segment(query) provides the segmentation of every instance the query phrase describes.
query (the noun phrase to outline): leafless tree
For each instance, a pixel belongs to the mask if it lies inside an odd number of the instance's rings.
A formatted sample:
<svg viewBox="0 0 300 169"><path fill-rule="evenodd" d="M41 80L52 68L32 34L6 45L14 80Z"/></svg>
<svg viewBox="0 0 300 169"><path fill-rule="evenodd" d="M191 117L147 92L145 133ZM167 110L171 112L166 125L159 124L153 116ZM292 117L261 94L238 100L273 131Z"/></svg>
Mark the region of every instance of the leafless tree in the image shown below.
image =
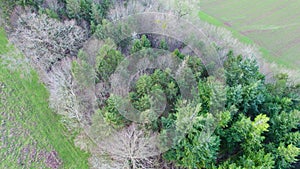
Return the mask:
<svg viewBox="0 0 300 169"><path fill-rule="evenodd" d="M53 108L58 113L62 115L66 116L71 119L80 119L82 118L79 111L80 111L78 100L76 94L76 85L74 79L71 74L71 64L70 59L64 59L60 64L53 67L52 71L48 73L48 85L50 93L49 103L51 108Z"/></svg>
<svg viewBox="0 0 300 169"><path fill-rule="evenodd" d="M165 7L160 1L156 0L130 0L124 1L116 0L115 2L114 0L113 6L110 10L108 14L108 18L109 18L112 20L117 20L123 17L125 17L136 14L146 12L164 12L166 11Z"/></svg>
<svg viewBox="0 0 300 169"><path fill-rule="evenodd" d="M241 42L232 35L232 33L224 28L214 26L202 21L198 22L193 22L197 27L201 28L201 31L206 35L208 43L214 43L218 47L217 51L220 58L223 62L226 58L227 53L231 50L237 55L241 54L245 58L256 60L259 66L261 72L266 76L266 80L270 82L272 81L274 75L281 73L288 73L292 81L299 82L300 72L296 70L293 70L286 68L274 63L271 63L265 59L259 49L259 46L252 44L246 44Z"/></svg>
<svg viewBox="0 0 300 169"><path fill-rule="evenodd" d="M112 20L117 20L123 17L127 17L128 16L145 12L156 12L171 13L179 17L183 17L183 16L192 14L193 12L196 13L198 12L200 8L199 5L199 1L195 0L187 0L189 1L183 0L129 0L125 1L119 0L115 0L113 4L113 8L109 11L108 17Z"/></svg>
<svg viewBox="0 0 300 169"><path fill-rule="evenodd" d="M45 15L37 15L33 13L28 13L23 15L18 19L17 26L14 33L11 34L10 39L32 62L36 68L42 71L50 71L52 66L58 61L62 59L67 56L76 56L78 51L82 46L84 41L86 40L86 36L85 31L80 28L81 27L76 26L75 21L66 21L62 23L56 20L49 18Z"/></svg>
<svg viewBox="0 0 300 169"><path fill-rule="evenodd" d="M66 124L68 128L74 129L80 127L85 127L77 125L84 125L90 123L91 119L91 116L96 108L96 98L95 85L93 84L86 86L82 86L76 79L71 72L72 66L71 64L73 60L69 58L64 58L63 60L54 66L53 66L51 71L47 73L47 79L43 79L46 83L50 93L49 104L52 109L53 109L59 114L63 115L66 120L65 124Z"/></svg>
<svg viewBox="0 0 300 169"><path fill-rule="evenodd" d="M99 147L96 151L101 154L108 154L112 160L114 165L120 165L116 168L135 168L133 169L140 168L155 168L158 164L158 156L160 155L160 151L157 147L158 140L157 135L153 133L151 134L147 134L135 124L132 125L112 134L98 143L98 147Z"/></svg>
<svg viewBox="0 0 300 169"><path fill-rule="evenodd" d="M89 64L93 66L96 66L96 58L98 54L99 56L99 51L101 48L101 47L106 43L94 37L91 37L90 39L85 42L82 49L86 54L89 57L86 59Z"/></svg>

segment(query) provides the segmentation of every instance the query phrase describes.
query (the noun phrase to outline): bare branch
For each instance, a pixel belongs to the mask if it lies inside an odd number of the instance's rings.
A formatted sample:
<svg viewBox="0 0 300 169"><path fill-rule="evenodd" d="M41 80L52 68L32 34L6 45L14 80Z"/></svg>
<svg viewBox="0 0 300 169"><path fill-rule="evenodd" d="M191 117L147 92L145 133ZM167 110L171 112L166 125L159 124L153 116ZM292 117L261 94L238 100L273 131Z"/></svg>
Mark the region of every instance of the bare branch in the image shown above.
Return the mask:
<svg viewBox="0 0 300 169"><path fill-rule="evenodd" d="M47 71L51 70L52 65L63 58L69 56L76 56L79 49L82 47L83 43L86 39L86 32L79 27L75 25L75 21L67 21L61 24L59 21L49 18L45 15L37 15L33 13L22 14L18 20L16 29L14 33L12 33L10 39L34 64L36 68L42 71Z"/></svg>

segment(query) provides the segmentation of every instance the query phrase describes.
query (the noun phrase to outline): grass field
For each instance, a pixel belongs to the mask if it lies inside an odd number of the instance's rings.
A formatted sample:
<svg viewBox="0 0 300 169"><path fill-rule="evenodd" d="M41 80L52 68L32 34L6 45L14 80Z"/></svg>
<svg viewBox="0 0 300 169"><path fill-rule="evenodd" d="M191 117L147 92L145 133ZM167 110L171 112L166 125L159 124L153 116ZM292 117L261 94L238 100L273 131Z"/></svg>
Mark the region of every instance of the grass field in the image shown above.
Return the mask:
<svg viewBox="0 0 300 169"><path fill-rule="evenodd" d="M226 27L233 32L234 35L242 41L248 43L253 43L258 44L261 48L261 50L267 60L289 68L300 70L300 16L299 18L300 10L300 1L298 0L285 1L279 0L230 0L226 1L222 0L201 0L201 10L200 17L205 20L213 24Z"/></svg>
<svg viewBox="0 0 300 169"><path fill-rule="evenodd" d="M90 155L83 152L74 146L71 136L60 122L60 117L51 111L48 106L48 93L45 87L39 82L38 76L33 70L29 79L28 77L21 76L21 70L17 71L11 71L1 64L2 61L0 56L0 168L56 168L56 167L72 169L79 168L81 169L88 168L88 164L87 159ZM7 40L4 31L0 27L0 55L15 49L12 47L7 47Z"/></svg>

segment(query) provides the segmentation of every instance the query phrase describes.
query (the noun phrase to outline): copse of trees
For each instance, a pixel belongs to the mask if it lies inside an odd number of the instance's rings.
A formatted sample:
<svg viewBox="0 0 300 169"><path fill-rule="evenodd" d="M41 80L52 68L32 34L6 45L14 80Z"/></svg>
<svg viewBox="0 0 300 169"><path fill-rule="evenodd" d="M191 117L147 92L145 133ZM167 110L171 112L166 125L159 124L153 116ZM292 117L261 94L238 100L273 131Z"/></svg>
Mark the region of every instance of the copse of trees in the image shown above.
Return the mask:
<svg viewBox="0 0 300 169"><path fill-rule="evenodd" d="M109 20L134 12L133 3L128 1L128 10L116 5L112 13L108 13L113 2L108 0L16 0L6 2L2 5L12 7L18 5L30 7L40 14L25 14L20 16L13 33L10 36L12 42L33 62L37 69L43 70L50 93L50 107L63 116L67 126L71 124L74 130L80 131L82 126L87 126L83 131L87 132L96 144L90 144L87 138L81 142L87 150L92 152L92 163L94 168L118 168L124 167L133 168L225 168L291 168L293 163L297 162L300 154L300 135L299 131L300 113L300 85L289 83L288 75L280 74L274 77L274 82L270 83L266 81L266 77L260 72L258 62L244 56L250 54L241 52L242 47L237 45L240 49L236 51L233 47L236 42L228 43L217 41L215 45L218 53L227 53L223 64L225 80L223 86L218 82L216 77L210 76L207 70L199 57L183 54L179 48L168 52L175 58L183 62L177 71L180 72L180 79L175 80L168 69L147 69L141 74L137 75L127 98L140 113L141 123L132 122L119 113L118 105L124 99L110 93L112 76L120 64L129 55L139 54L144 55L151 53L150 57L161 54L152 49L155 43L150 40L149 35L138 35L119 42L126 27L117 27ZM189 87L195 80L197 88L193 89L193 100L185 100L182 96L182 90ZM163 103L165 100L167 106L160 115L151 109L151 105L157 103ZM156 46L159 50L175 49L162 38ZM138 3L138 8L157 4L153 1L148 1L144 4ZM88 32L94 33L94 40L84 44L88 36ZM90 25L85 30L77 24L85 21ZM182 135L170 135L170 129L175 133L185 133ZM161 147L165 146L164 151L159 152L158 139ZM216 30L207 26L205 33ZM214 107L223 106L216 114ZM59 22L67 19L74 19L71 21ZM220 35L208 37L214 39ZM98 135L104 131L106 135ZM82 132L81 136L88 137ZM235 55L238 51L242 55ZM180 16L186 14L179 12ZM221 97L215 96L217 92Z"/></svg>
<svg viewBox="0 0 300 169"><path fill-rule="evenodd" d="M224 66L226 81L225 94L227 98L223 110L218 115L212 114L213 95L212 85L216 85L213 90L218 89L218 83L211 83L213 77L207 76L205 68L201 61L198 57L184 55L175 49L173 56L186 62L194 77L198 83L198 96L192 103L182 100L178 86L180 82L171 78L166 70L153 70L143 75L139 76L129 95L134 107L142 112L144 123L139 125L129 121L118 112L114 96L109 96L101 112L107 122L118 128L127 128L132 124L137 125L139 129L163 133L159 136L162 142L177 142L170 149L162 154L165 165L175 166L185 168L290 168L300 154L299 143L299 95L290 93L299 92L299 85L287 85L287 76L279 75L275 83L266 83L264 75L260 73L256 61L249 59L243 59L241 55L235 56L232 51L228 53ZM163 114L158 116L150 110L150 106L152 102L149 91L154 90L166 94L168 105ZM152 46L150 41L144 35L132 42L131 53L142 52ZM118 50L114 49L114 54L109 57L116 62L101 67L102 72L112 72L119 61ZM170 129L186 133L183 137L168 138L165 134ZM215 130L205 136L206 127L209 123L215 124ZM105 57L100 57L100 65L106 63ZM99 51L104 51L105 46Z"/></svg>

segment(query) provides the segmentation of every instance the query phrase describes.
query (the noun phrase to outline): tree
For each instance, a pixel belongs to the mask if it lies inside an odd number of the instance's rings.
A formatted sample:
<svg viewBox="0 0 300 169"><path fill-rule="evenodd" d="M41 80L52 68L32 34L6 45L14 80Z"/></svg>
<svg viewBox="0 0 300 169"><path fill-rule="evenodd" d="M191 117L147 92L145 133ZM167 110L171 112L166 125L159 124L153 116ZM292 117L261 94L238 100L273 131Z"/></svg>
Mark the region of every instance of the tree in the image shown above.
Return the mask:
<svg viewBox="0 0 300 169"><path fill-rule="evenodd" d="M272 118L270 131L269 136L273 143L280 143L281 141L285 141L283 136L287 133L289 133L298 128L300 117L300 113L298 110L294 110L294 111L288 113L284 112L278 113L279 114L274 114Z"/></svg>
<svg viewBox="0 0 300 169"><path fill-rule="evenodd" d="M27 14L23 15L19 18L15 32L12 33L11 38L12 42L30 59L37 69L43 72L46 71L50 71L52 66L62 59L68 56L76 56L79 49L82 47L83 43L86 39L86 32L76 25L74 21L66 21L65 23L61 23L56 20L48 18L46 15L42 15L38 16L32 12Z"/></svg>
<svg viewBox="0 0 300 169"><path fill-rule="evenodd" d="M276 167L281 168L290 168L292 163L293 163L299 160L297 160L297 156L299 156L300 152L300 148L297 147L292 144L285 146L284 143L280 143L280 145L277 150L278 152L278 162Z"/></svg>
<svg viewBox="0 0 300 169"><path fill-rule="evenodd" d="M251 83L264 80L264 76L259 72L259 68L256 61L246 58L248 59L243 59L242 55L235 56L232 50L227 54L227 58L224 64L226 78L226 82L231 88L231 86L235 86L241 84L246 85L250 85Z"/></svg>
<svg viewBox="0 0 300 169"><path fill-rule="evenodd" d="M117 20L123 17L126 17L137 13L148 12L157 12L157 11L161 12L165 12L167 7L168 6L164 6L160 1L150 0L146 1L142 0L127 0L125 1L114 1L114 2L111 9L110 10L107 17L112 20Z"/></svg>
<svg viewBox="0 0 300 169"><path fill-rule="evenodd" d="M107 0L103 0L100 2L96 2L92 3L91 10L91 22L96 25L101 24L101 22L106 16L108 12L111 5L111 1Z"/></svg>
<svg viewBox="0 0 300 169"><path fill-rule="evenodd" d="M141 45L146 48L150 48L151 47L151 43L150 40L145 36L147 35L142 35L141 40Z"/></svg>
<svg viewBox="0 0 300 169"><path fill-rule="evenodd" d="M110 96L106 101L106 106L102 109L102 113L104 118L106 121L107 122L111 124L116 128L121 128L125 126L129 121L121 114L120 113L116 106L117 102L117 100L114 96Z"/></svg>
<svg viewBox="0 0 300 169"><path fill-rule="evenodd" d="M76 96L74 80L71 73L71 66L70 61L66 60L65 60L60 64L62 65L54 67L52 71L48 76L48 83L50 91L50 99L49 97L50 107L52 107L59 114L65 115L66 116L71 119L76 119L76 120L80 119L79 107L78 99L77 101Z"/></svg>
<svg viewBox="0 0 300 169"><path fill-rule="evenodd" d="M102 13L100 8L99 10L99 6L94 3L93 3L91 7L92 7L91 10L91 19L93 23L94 24L96 25L101 24L101 23L104 18L103 14Z"/></svg>
<svg viewBox="0 0 300 169"><path fill-rule="evenodd" d="M239 120L233 124L231 128L228 131L226 135L227 140L227 144L229 147L229 151L235 150L237 144L241 144L240 145L243 151L248 152L256 151L257 149L261 148L262 144L262 140L263 141L265 137L261 134L266 131L268 131L267 130L269 126L268 122L269 118L264 115L258 115L252 123L250 119L251 118L246 118L245 116L241 114Z"/></svg>
<svg viewBox="0 0 300 169"><path fill-rule="evenodd" d="M233 105L245 113L251 112L251 114L256 115L259 113L258 108L265 100L265 93L264 76L260 73L257 65L255 60L243 59L241 55L237 56L234 56L232 51L230 51L227 56L228 57L224 64L226 80L226 85L227 83L228 87L227 103L229 107Z"/></svg>
<svg viewBox="0 0 300 169"><path fill-rule="evenodd" d="M179 58L180 59L184 59L185 57L185 55L180 52L179 49L175 49L173 52L173 55Z"/></svg>
<svg viewBox="0 0 300 169"><path fill-rule="evenodd" d="M274 168L274 158L271 153L265 153L265 151L264 150L260 150L258 151L252 152L246 155L240 156L237 161L233 162L230 160L227 161L218 166L219 169L233 169L240 168L238 169L257 168Z"/></svg>
<svg viewBox="0 0 300 169"><path fill-rule="evenodd" d="M96 73L94 69L93 65L89 64L87 60L84 58L87 58L88 57L86 53L82 50L81 49L78 53L78 60L74 60L72 63L72 73L74 78L76 79L78 86L82 87L82 88L90 86L94 86L96 81Z"/></svg>
<svg viewBox="0 0 300 169"><path fill-rule="evenodd" d="M159 150L156 145L157 141L157 136L153 133L146 133L142 130L140 130L136 124L131 124L130 126L126 127L122 130L115 133L105 138L99 143L99 147L98 151L109 154L112 159L114 164L118 164L118 168L132 168L136 169L139 168L143 169L150 168L155 168L158 164L158 160L157 156L160 154Z"/></svg>
<svg viewBox="0 0 300 169"><path fill-rule="evenodd" d="M135 39L132 46L131 51L132 54L146 48L150 48L151 47L151 43L147 37L145 36L147 35L142 35L141 39Z"/></svg>
<svg viewBox="0 0 300 169"><path fill-rule="evenodd" d="M110 76L112 75L119 64L124 58L120 51L116 50L114 46L113 42L110 41L110 42L102 46L97 57L96 62L97 68L97 72L98 78L106 81L109 80Z"/></svg>
<svg viewBox="0 0 300 169"><path fill-rule="evenodd" d="M66 0L66 5L68 16L71 18L76 18L76 19L80 18L81 11L81 7L80 4L81 0Z"/></svg>
<svg viewBox="0 0 300 169"><path fill-rule="evenodd" d="M160 41L159 48L164 50L168 50L168 46L165 39L163 39Z"/></svg>
<svg viewBox="0 0 300 169"><path fill-rule="evenodd" d="M164 159L174 161L178 166L186 168L207 168L215 163L217 152L219 151L219 147L220 141L219 137L215 135L211 135L205 131L206 126L207 122L212 120L213 118L211 114L201 115L201 105L199 104L195 106L189 103L185 105L185 102L181 102L177 107L176 118L176 131L180 133L178 138L173 138L175 143L174 147L164 154Z"/></svg>

